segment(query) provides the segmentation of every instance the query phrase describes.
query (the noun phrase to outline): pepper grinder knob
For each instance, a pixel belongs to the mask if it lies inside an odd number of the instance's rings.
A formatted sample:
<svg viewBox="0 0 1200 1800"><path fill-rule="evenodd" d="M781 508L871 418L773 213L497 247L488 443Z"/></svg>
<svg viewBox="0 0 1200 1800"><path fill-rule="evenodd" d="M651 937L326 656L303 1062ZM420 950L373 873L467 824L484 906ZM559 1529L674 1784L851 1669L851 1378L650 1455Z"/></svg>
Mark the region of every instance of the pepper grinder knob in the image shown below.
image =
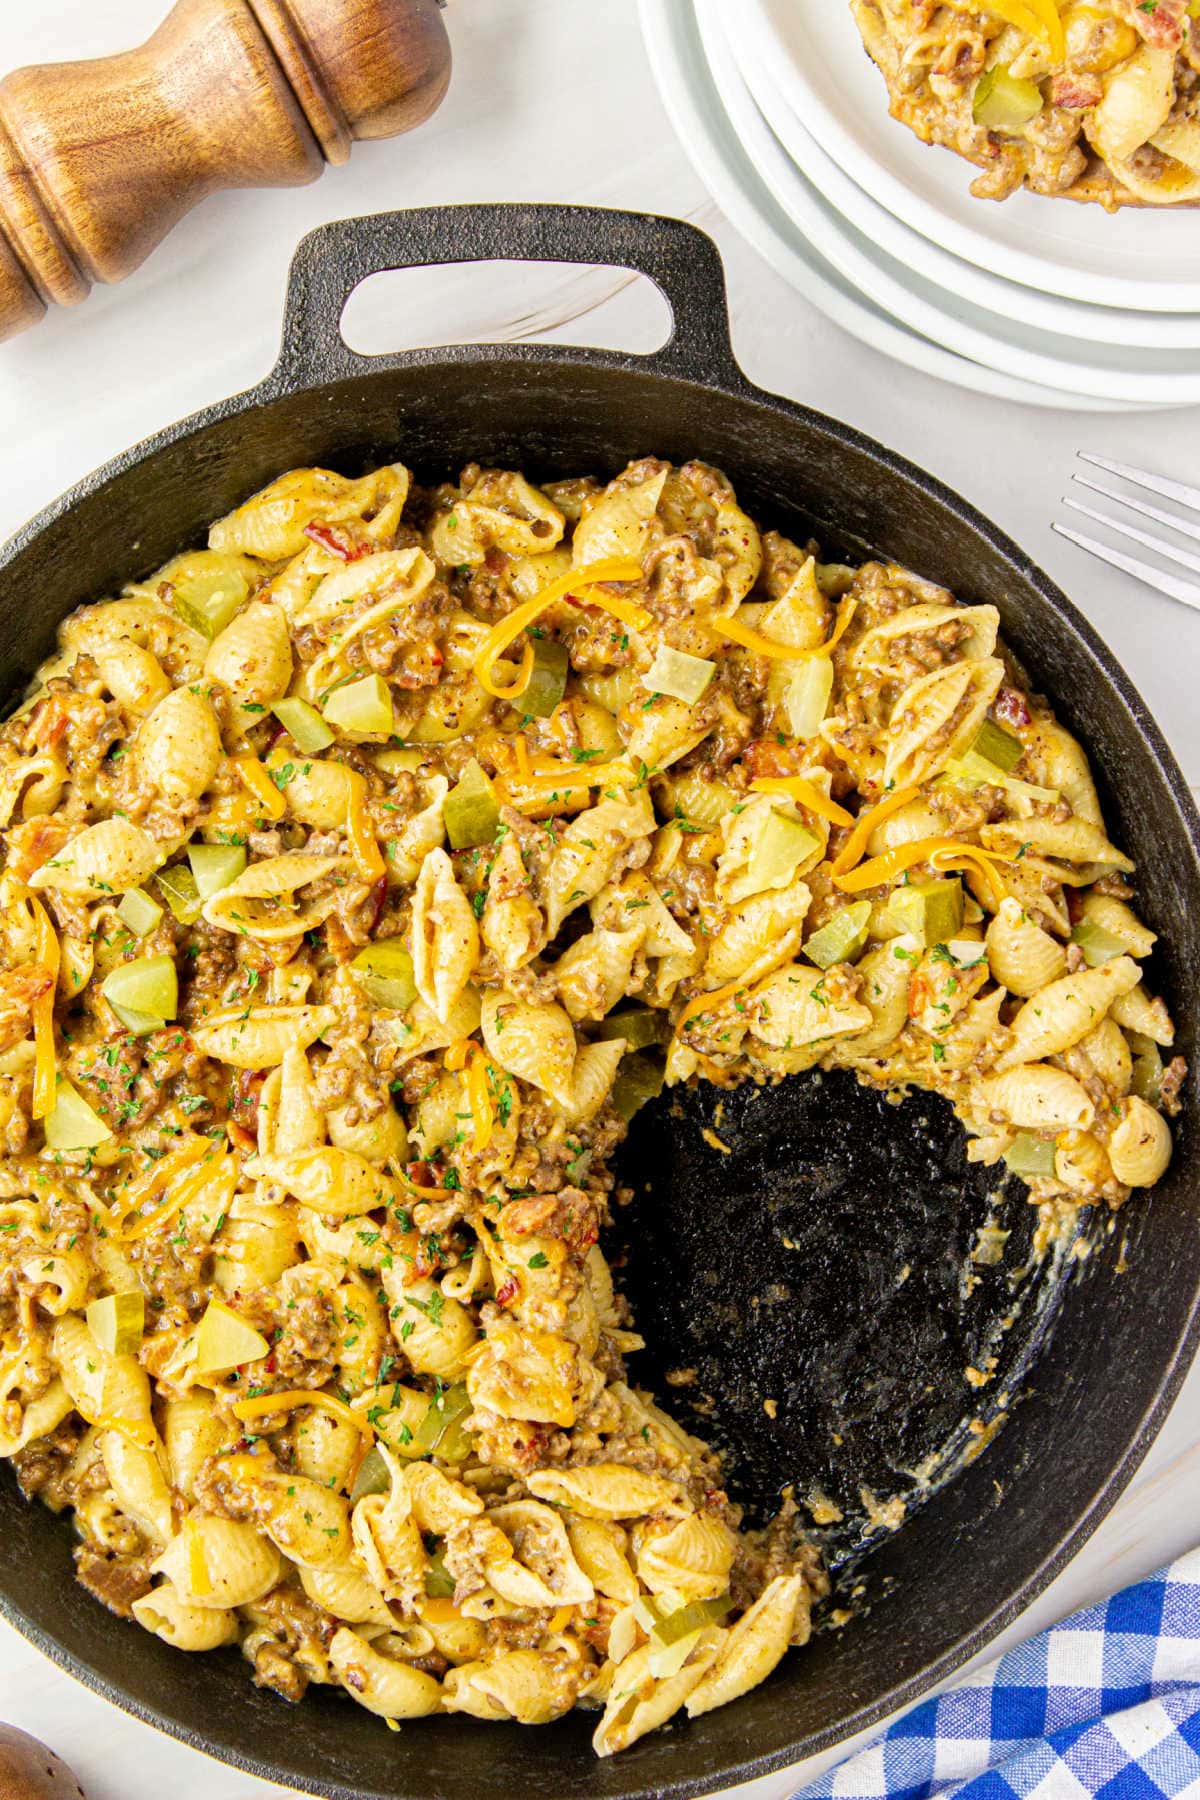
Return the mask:
<svg viewBox="0 0 1200 1800"><path fill-rule="evenodd" d="M117 282L136 269L181 217L207 195L224 188L301 185L316 179L326 164L346 162L354 140L391 137L420 123L436 109L449 82L451 55L437 0L182 0L143 47L107 59L21 68L0 81L0 338L10 337L42 318L51 304L76 305L96 282Z"/></svg>

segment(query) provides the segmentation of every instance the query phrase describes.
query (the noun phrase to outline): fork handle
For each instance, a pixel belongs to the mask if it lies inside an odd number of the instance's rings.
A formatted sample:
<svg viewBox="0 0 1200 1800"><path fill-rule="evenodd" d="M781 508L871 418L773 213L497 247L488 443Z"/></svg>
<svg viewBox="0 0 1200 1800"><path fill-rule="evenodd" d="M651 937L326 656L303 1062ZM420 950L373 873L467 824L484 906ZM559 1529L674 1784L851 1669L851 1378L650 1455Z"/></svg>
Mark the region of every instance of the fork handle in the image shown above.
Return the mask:
<svg viewBox="0 0 1200 1800"><path fill-rule="evenodd" d="M388 137L418 124L436 108L448 83L451 51L436 0L181 0L146 44L125 54L92 61L23 68L0 81L0 339L40 320L51 304L75 305L99 282L117 282L137 268L181 216L208 194L222 188L299 185L316 179L326 163L344 163L355 139Z"/></svg>

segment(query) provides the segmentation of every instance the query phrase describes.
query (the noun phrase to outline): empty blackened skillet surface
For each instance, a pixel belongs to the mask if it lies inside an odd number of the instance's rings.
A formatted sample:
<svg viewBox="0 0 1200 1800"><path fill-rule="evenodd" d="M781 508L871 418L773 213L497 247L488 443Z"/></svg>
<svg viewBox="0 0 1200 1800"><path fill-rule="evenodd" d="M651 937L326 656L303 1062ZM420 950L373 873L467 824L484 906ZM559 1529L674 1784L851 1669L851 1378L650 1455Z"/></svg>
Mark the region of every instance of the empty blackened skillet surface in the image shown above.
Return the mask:
<svg viewBox="0 0 1200 1800"><path fill-rule="evenodd" d="M855 1553L872 1533L896 1524L987 1439L1013 1403L1050 1324L1068 1263L1061 1250L1033 1260L1037 1213L1018 1178L967 1161L965 1135L944 1100L922 1093L895 1102L839 1071L795 1076L774 1087L721 1090L707 1083L668 1092L636 1117L618 1169L635 1196L617 1211L607 1242L647 1349L631 1358L631 1375L724 1454L731 1490L753 1516L770 1516L787 1484L824 1531L826 1553L835 1565Z"/></svg>

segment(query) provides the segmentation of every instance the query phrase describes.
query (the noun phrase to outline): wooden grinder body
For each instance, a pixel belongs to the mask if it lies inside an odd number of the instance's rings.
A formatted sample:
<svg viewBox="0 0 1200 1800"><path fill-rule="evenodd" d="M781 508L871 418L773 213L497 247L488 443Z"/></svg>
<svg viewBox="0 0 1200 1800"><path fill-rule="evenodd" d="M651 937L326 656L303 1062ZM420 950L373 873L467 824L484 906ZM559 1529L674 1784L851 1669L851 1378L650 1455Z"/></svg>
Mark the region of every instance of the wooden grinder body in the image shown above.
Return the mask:
<svg viewBox="0 0 1200 1800"><path fill-rule="evenodd" d="M117 282L137 267L185 212L220 188L299 185L316 179L327 162L345 162L354 139L388 137L421 122L436 108L448 84L451 52L436 0L180 0L158 31L139 49L105 59L19 69L0 82L0 339L41 319L49 304L78 303L96 282Z"/></svg>

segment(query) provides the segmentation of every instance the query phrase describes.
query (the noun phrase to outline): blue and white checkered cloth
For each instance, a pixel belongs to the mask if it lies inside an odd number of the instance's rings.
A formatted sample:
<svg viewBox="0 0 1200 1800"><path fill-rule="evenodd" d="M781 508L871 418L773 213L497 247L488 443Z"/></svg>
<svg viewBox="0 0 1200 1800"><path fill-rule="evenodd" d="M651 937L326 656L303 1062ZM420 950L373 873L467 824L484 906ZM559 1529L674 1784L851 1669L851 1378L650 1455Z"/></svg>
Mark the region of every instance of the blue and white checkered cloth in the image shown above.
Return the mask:
<svg viewBox="0 0 1200 1800"><path fill-rule="evenodd" d="M799 1800L1045 1800L1200 1800L1200 1549L1169 1565L1154 1576L1068 1618L901 1717L873 1743L798 1792Z"/></svg>

